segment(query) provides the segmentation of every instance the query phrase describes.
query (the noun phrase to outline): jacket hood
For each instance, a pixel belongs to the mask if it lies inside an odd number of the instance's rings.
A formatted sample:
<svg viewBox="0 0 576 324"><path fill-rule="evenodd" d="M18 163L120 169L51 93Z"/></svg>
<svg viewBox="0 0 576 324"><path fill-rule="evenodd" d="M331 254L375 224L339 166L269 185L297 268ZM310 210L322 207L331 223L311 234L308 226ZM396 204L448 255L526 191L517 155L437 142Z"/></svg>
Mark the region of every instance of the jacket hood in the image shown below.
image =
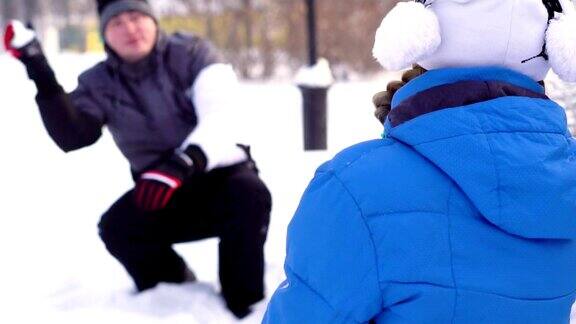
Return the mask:
<svg viewBox="0 0 576 324"><path fill-rule="evenodd" d="M505 231L518 236L534 239L576 239L576 152L574 142L567 129L564 110L544 95L542 87L527 76L503 68L460 68L456 69L442 69L430 71L408 83L395 94L390 115L385 124L386 135L410 146L437 166L460 187L486 220Z"/></svg>

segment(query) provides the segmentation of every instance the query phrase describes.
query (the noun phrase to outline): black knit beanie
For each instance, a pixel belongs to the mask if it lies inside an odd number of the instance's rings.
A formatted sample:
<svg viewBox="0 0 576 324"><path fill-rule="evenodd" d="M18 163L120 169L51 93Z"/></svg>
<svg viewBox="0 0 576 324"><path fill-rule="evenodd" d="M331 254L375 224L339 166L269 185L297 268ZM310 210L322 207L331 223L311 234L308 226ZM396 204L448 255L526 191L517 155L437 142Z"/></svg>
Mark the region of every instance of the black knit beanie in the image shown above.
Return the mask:
<svg viewBox="0 0 576 324"><path fill-rule="evenodd" d="M144 0L97 0L97 7L98 13L100 17L100 30L103 36L105 27L111 18L123 12L130 11L137 11L149 16L156 20L156 18L148 1Z"/></svg>

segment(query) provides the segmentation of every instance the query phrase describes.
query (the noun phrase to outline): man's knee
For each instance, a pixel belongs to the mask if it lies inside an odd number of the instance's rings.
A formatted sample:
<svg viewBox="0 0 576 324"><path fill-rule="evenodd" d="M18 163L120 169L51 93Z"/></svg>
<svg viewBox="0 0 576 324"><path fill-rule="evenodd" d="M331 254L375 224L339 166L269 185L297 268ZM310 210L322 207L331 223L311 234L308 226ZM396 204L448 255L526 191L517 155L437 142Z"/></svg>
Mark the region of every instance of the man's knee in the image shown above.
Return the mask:
<svg viewBox="0 0 576 324"><path fill-rule="evenodd" d="M119 215L112 212L109 210L102 215L98 224L98 233L101 239L105 244L108 249L114 246L118 240L118 238L122 236L121 231L122 226L119 225Z"/></svg>
<svg viewBox="0 0 576 324"><path fill-rule="evenodd" d="M145 218L134 215L136 213L136 209L126 200L130 198L126 194L117 201L102 215L98 224L98 231L99 235L106 245L112 244L121 238L129 235L129 233L134 231L139 227L136 223L138 218L145 219Z"/></svg>
<svg viewBox="0 0 576 324"><path fill-rule="evenodd" d="M271 210L272 202L272 197L267 187L257 175L253 173L248 173L240 176L232 182L234 194L238 199L234 199L241 205L240 209L248 211L255 216L257 215L263 221L267 222Z"/></svg>
<svg viewBox="0 0 576 324"><path fill-rule="evenodd" d="M245 170L234 175L228 179L226 198L226 212L228 215L228 225L226 228L236 235L248 235L252 237L257 233L265 239L270 218L272 200L271 195L267 187L253 171L249 170Z"/></svg>
<svg viewBox="0 0 576 324"><path fill-rule="evenodd" d="M233 186L236 186L238 192L241 196L243 194L248 196L247 198L251 197L257 199L265 205L271 205L271 196L269 191L267 187L257 174L251 170L246 170L233 177L231 182Z"/></svg>

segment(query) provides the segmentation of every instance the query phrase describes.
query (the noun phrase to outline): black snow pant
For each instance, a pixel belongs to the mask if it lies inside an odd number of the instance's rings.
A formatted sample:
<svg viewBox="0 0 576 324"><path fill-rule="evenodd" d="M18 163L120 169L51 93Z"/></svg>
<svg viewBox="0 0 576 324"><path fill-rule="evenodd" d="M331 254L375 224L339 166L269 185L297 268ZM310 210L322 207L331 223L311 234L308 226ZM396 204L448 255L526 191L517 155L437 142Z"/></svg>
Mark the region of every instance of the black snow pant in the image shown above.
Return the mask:
<svg viewBox="0 0 576 324"><path fill-rule="evenodd" d="M221 286L221 293L231 311L244 309L264 298L264 258L263 247L266 239L271 207L271 197L268 190L248 162L215 170L190 177L175 193L165 210L149 213L142 212L133 204L133 190L128 192L112 205L108 211L103 215L99 224L99 233L108 251L122 264L133 279L138 290L142 291L153 287L162 282L183 282L186 266L185 261L171 248L174 243L188 242L211 237L219 237L219 275Z"/></svg>

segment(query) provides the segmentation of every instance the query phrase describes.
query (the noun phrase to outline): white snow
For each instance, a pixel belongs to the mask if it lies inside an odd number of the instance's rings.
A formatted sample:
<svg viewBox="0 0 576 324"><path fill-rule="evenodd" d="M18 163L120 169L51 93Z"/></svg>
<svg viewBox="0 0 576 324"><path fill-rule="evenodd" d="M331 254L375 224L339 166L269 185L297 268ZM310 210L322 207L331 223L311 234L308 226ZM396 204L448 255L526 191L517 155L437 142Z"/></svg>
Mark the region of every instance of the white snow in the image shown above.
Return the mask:
<svg viewBox="0 0 576 324"><path fill-rule="evenodd" d="M9 44L15 48L19 48L23 47L32 41L36 37L36 33L32 30L25 27L21 21L15 20L11 20L8 24L13 26L14 32L14 37Z"/></svg>
<svg viewBox="0 0 576 324"><path fill-rule="evenodd" d="M179 251L199 277L200 283L179 285L164 284L136 296L130 279L120 265L105 250L97 234L96 226L100 216L118 197L132 186L127 164L106 132L99 142L91 147L68 154L62 153L52 142L43 127L34 100L35 90L21 65L6 55L0 55L0 87L3 99L0 111L0 136L2 183L0 202L0 323L58 323L62 324L121 323L206 324L259 323L265 311L267 300L256 305L253 314L241 321L236 321L225 308L218 294L216 239L176 245ZM385 87L388 74L372 81L334 84L329 91L328 151L303 152L300 92L295 85L286 83L242 83L242 91L249 101L245 106L247 137L250 141L263 178L273 193L273 211L266 251L266 281L268 299L282 279L286 228L301 195L317 166L343 148L360 141L379 137L382 129L373 115L371 96ZM59 79L69 91L74 88L77 74L95 62L99 56L60 55L51 58Z"/></svg>
<svg viewBox="0 0 576 324"><path fill-rule="evenodd" d="M554 72L550 72L546 79L546 94L566 109L567 121L572 134L575 134L576 128L576 83L572 82L563 82Z"/></svg>
<svg viewBox="0 0 576 324"><path fill-rule="evenodd" d="M19 63L6 55L0 55L0 87L3 99L0 111L0 135L2 182L0 201L0 323L119 323L126 322L143 324L152 323L220 324L235 323L260 323L267 301L257 304L254 313L242 321L235 321L225 308L218 294L217 265L217 239L199 241L175 246L199 277L200 283L179 285L164 284L148 292L135 296L131 281L121 266L106 251L97 234L96 226L101 214L132 185L128 166L107 132L94 146L66 154L61 152L46 134L34 101L35 89ZM267 263L266 283L268 298L282 280L286 228L300 198L316 167L339 150L359 141L379 137L382 128L373 116L371 96L386 86L385 78L372 82L333 85L329 93L329 114L328 143L330 151L303 152L300 90L292 83L242 83L242 92L248 102L244 105L247 134L242 136L250 141L263 178L273 193L273 211L266 251ZM74 89L77 75L102 57L65 54L49 58L61 83L69 90Z"/></svg>
<svg viewBox="0 0 576 324"><path fill-rule="evenodd" d="M311 66L307 66L301 67L295 77L295 82L297 85L309 87L314 88L327 88L334 83L334 79L331 71L329 62L324 58L319 58L315 65Z"/></svg>

